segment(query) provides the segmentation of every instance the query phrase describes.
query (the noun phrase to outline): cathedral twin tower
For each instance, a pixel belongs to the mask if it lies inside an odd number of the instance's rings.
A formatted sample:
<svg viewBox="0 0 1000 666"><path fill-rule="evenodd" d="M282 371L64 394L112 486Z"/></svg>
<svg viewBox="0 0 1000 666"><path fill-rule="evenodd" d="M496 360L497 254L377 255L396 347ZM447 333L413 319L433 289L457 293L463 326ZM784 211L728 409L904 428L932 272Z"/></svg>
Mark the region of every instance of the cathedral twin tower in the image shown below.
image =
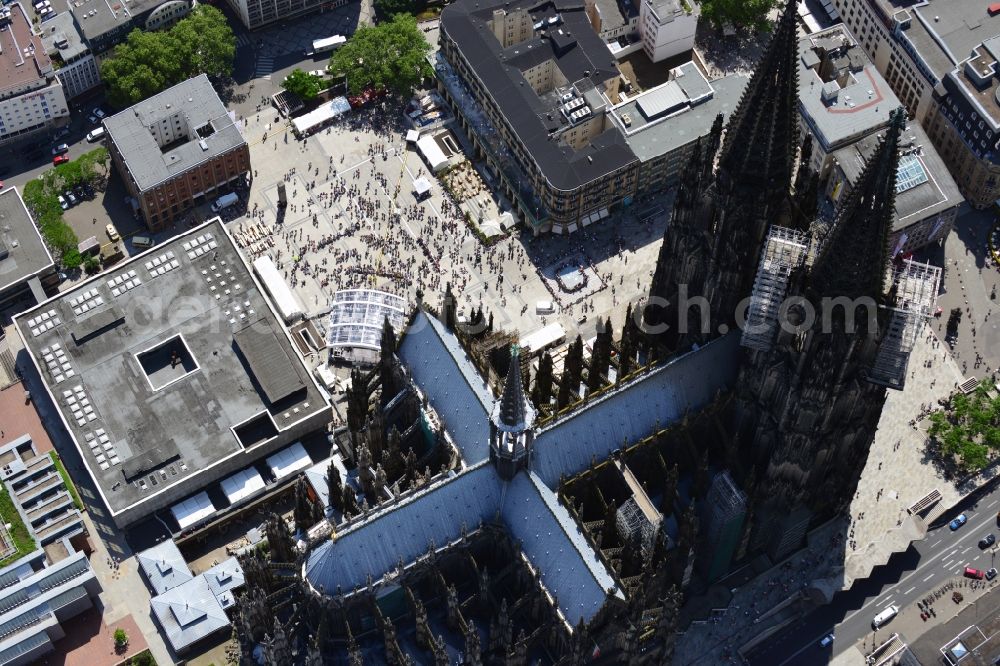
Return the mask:
<svg viewBox="0 0 1000 666"><path fill-rule="evenodd" d="M791 0L783 11L770 42L723 134L721 115L682 174L671 219L657 261L643 323L648 335L667 353L684 352L734 328L738 322L744 326L742 357L730 426L743 470L730 470L750 495L753 523L750 546L780 558L797 547L810 523L844 509L854 494L885 400L885 387L874 381L872 370L886 331L891 303L889 237L894 217L895 184L900 136L907 122L902 108L892 112L888 131L829 226L813 222L815 187L809 187L809 139L800 147L797 117L798 79L795 0ZM851 303L813 317L804 310L846 300Z"/></svg>

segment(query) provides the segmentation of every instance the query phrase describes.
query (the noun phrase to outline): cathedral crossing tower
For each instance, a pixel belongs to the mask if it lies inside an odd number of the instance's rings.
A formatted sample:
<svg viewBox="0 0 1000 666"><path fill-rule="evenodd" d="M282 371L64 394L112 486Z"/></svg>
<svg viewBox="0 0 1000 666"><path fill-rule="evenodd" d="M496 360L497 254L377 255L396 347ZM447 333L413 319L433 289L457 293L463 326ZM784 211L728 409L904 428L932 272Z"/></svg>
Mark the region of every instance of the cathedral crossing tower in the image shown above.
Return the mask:
<svg viewBox="0 0 1000 666"><path fill-rule="evenodd" d="M512 345L510 364L501 396L495 403L490 418L490 458L503 479L510 480L519 470L528 468L533 447L535 410L525 396L521 374L519 345Z"/></svg>

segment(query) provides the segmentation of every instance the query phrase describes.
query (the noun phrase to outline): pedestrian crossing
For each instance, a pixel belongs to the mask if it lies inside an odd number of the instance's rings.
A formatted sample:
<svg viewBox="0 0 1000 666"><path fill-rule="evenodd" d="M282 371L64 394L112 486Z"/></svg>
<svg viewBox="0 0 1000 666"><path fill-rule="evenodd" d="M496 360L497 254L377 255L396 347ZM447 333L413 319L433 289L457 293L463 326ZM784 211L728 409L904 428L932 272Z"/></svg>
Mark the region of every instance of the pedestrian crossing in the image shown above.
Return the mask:
<svg viewBox="0 0 1000 666"><path fill-rule="evenodd" d="M237 48L249 46L252 42L252 41L248 33L241 33L236 36L236 46Z"/></svg>
<svg viewBox="0 0 1000 666"><path fill-rule="evenodd" d="M256 61L256 67L254 77L269 80L271 79L271 74L274 70L274 57L259 55Z"/></svg>

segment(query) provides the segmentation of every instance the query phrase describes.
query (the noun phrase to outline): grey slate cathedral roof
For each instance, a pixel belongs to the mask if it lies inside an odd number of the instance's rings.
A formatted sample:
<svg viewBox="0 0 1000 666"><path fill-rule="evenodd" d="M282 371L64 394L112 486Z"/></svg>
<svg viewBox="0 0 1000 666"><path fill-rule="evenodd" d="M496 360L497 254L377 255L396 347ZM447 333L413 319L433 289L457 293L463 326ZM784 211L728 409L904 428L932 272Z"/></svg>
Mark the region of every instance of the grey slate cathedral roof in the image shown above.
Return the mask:
<svg viewBox="0 0 1000 666"><path fill-rule="evenodd" d="M560 503L554 490L561 475L572 475L627 442L632 443L708 404L719 390L734 381L739 351L738 331L717 340L638 377L544 427L536 439L530 469L505 482L486 459L489 448L488 405L495 400L452 334L432 317L419 312L405 337L399 353L421 390L441 416L470 467L397 502L383 506L312 551L303 567L303 575L315 591L328 594L348 593L359 587L374 585L434 548L443 548L487 521L504 525L533 566L570 626L593 618L610 596L623 597L614 579L587 542L578 525Z"/></svg>

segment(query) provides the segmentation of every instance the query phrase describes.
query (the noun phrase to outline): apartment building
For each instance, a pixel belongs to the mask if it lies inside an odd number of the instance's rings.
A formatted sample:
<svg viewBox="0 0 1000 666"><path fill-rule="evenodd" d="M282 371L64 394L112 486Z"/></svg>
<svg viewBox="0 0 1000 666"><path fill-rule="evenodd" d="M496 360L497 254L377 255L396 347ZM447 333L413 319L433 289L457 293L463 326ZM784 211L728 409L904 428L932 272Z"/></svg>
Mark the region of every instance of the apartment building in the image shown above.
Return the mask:
<svg viewBox="0 0 1000 666"><path fill-rule="evenodd" d="M0 146L48 130L70 115L63 87L56 74L53 62L47 54L39 36L33 31L29 14L18 1L0 8Z"/></svg>
<svg viewBox="0 0 1000 666"><path fill-rule="evenodd" d="M42 42L48 55L52 61L56 75L63 86L67 99L73 99L91 90L100 84L101 80L97 61L85 40L73 14L69 12L62 12L42 24Z"/></svg>
<svg viewBox="0 0 1000 666"><path fill-rule="evenodd" d="M244 180L250 171L249 149L240 129L217 95L206 75L202 74L174 86L104 120L112 162L120 173L128 191L137 200L146 225L153 232L166 228L193 206Z"/></svg>
<svg viewBox="0 0 1000 666"><path fill-rule="evenodd" d="M923 0L912 3L901 3L890 0L831 0L844 22L854 32L912 116L922 124L970 203L979 209L991 205L1000 195L1000 160L996 143L1000 140L1000 108L997 96L997 38L1000 33L1000 8L997 4L967 0Z"/></svg>

